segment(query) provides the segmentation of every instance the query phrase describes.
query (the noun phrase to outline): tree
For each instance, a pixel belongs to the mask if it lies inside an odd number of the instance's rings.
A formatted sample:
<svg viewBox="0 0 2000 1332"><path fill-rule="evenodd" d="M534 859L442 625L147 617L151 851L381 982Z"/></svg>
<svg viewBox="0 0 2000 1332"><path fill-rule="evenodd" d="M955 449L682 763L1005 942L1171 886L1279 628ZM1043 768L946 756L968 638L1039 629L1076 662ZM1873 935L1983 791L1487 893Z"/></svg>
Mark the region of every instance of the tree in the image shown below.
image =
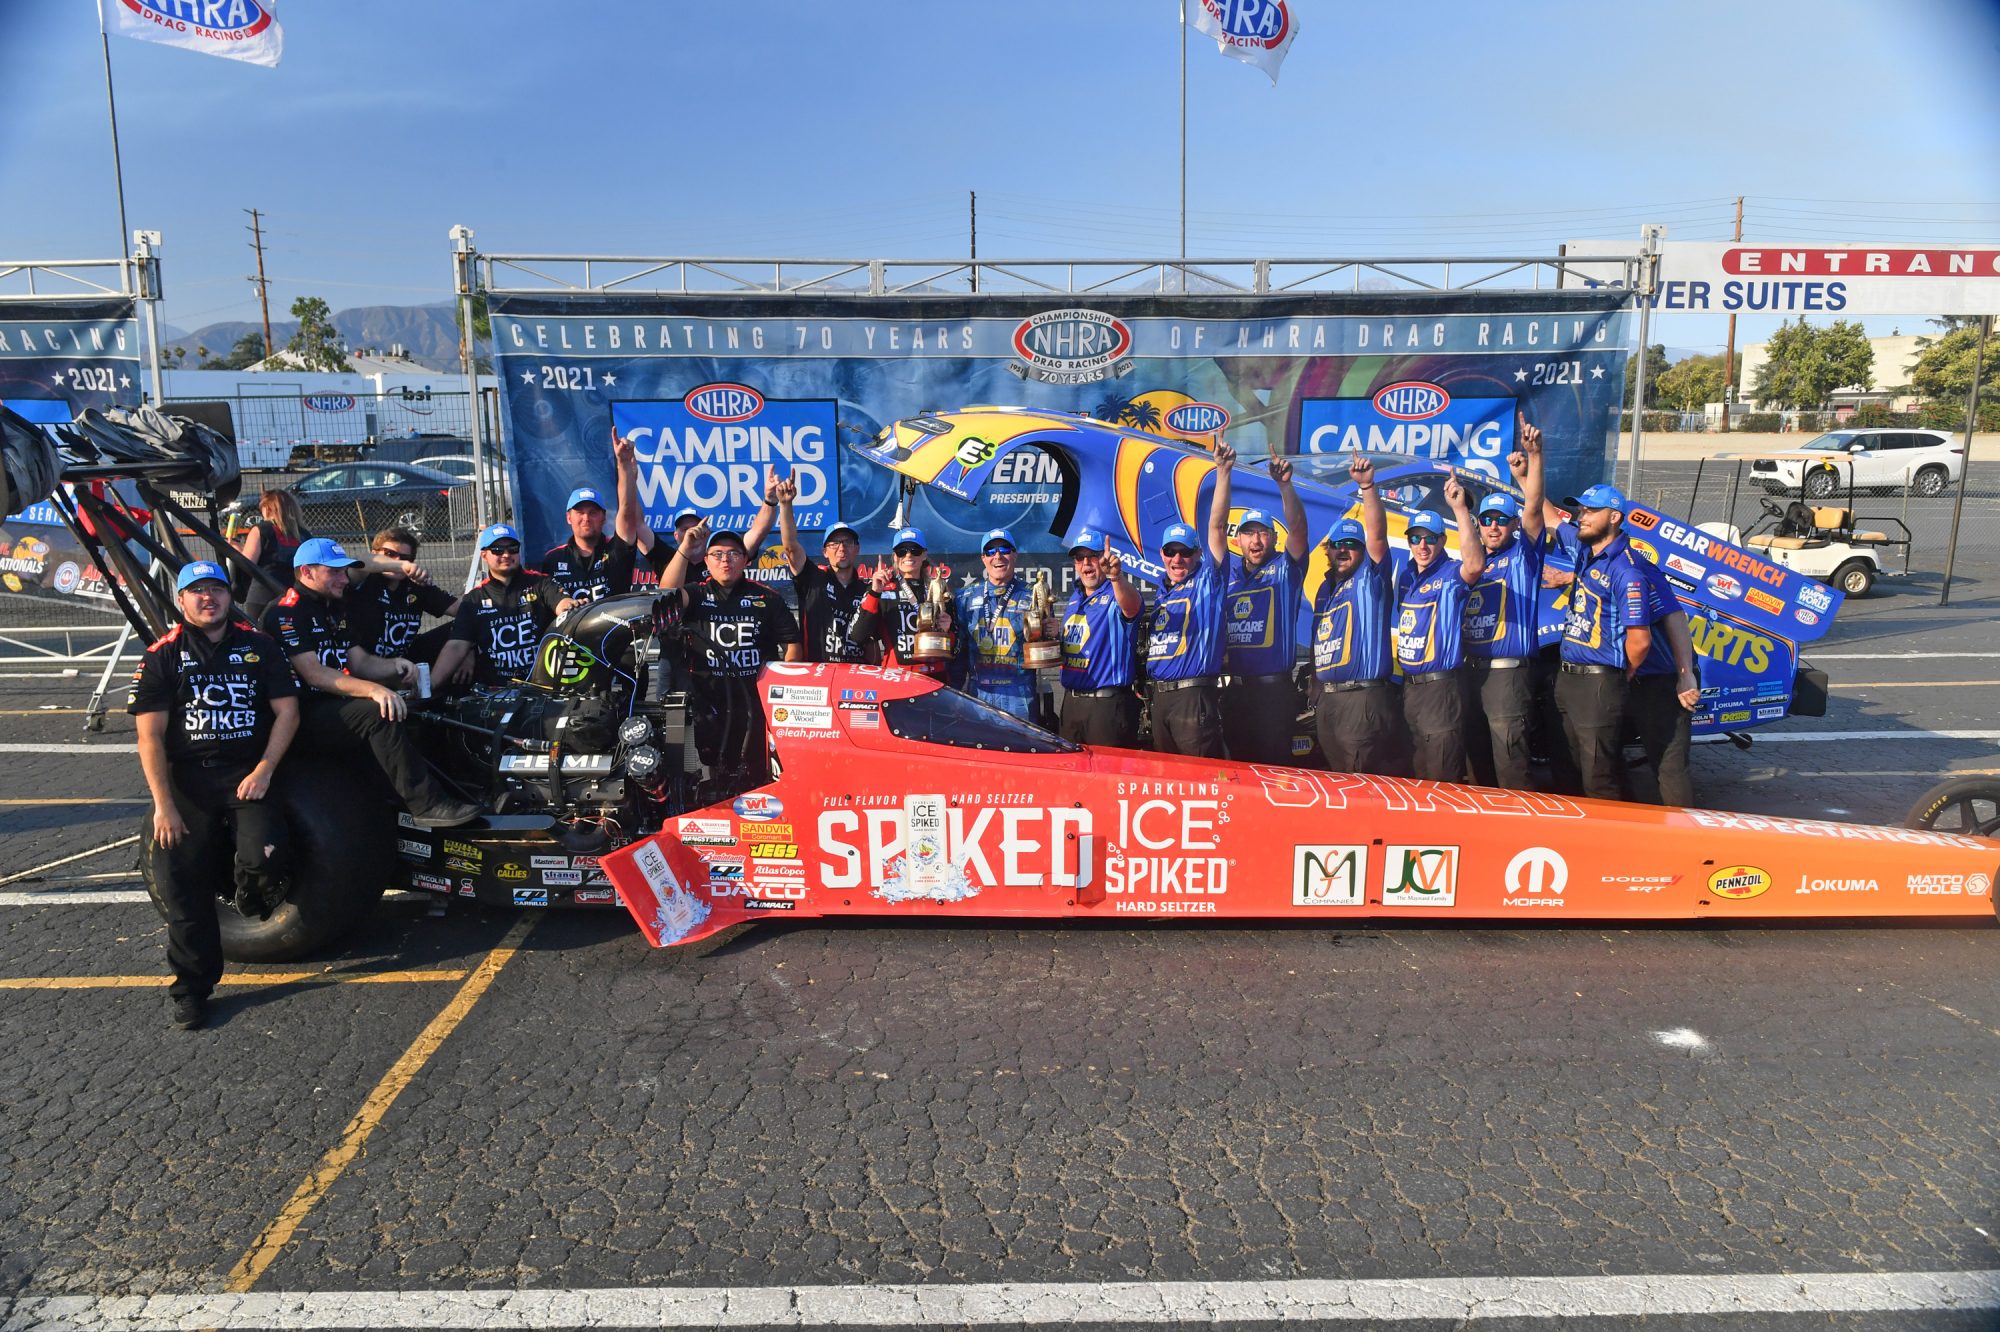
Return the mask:
<svg viewBox="0 0 2000 1332"><path fill-rule="evenodd" d="M1690 357L1675 364L1659 375L1657 400L1668 406L1684 412L1701 411L1708 403L1721 401L1725 386L1724 359L1720 354Z"/></svg>
<svg viewBox="0 0 2000 1332"><path fill-rule="evenodd" d="M1807 325L1802 316L1798 323L1782 325L1765 345L1766 357L1757 374L1752 396L1760 402L1793 409L1822 407L1833 391L1847 387L1872 388L1873 350L1860 323L1840 320L1822 329Z"/></svg>
<svg viewBox="0 0 2000 1332"><path fill-rule="evenodd" d="M1978 318L1942 319L1935 321L1948 329L1940 338L1919 338L1920 354L1911 371L1911 387L1926 403L1948 408L1962 417L1966 395L1972 380L1974 359L1979 337ZM1981 378L1980 394L1983 398L2000 388L2000 353L1990 338Z"/></svg>
<svg viewBox="0 0 2000 1332"><path fill-rule="evenodd" d="M286 358L305 371L352 372L352 367L339 346L338 335L332 325L330 309L323 299L316 297L301 297L292 304L290 313L300 321L299 327L285 347Z"/></svg>
<svg viewBox="0 0 2000 1332"><path fill-rule="evenodd" d="M208 351L205 347L197 348L198 354L202 356L199 369L243 370L266 358L261 332L251 331L238 338L227 355L219 360L210 358Z"/></svg>
<svg viewBox="0 0 2000 1332"><path fill-rule="evenodd" d="M1646 349L1645 357L1646 379L1646 394L1643 407L1653 408L1659 400L1659 386L1661 377L1669 368L1664 344L1654 344ZM1620 402L1630 404L1638 363L1638 359L1628 357L1624 385L1624 395Z"/></svg>

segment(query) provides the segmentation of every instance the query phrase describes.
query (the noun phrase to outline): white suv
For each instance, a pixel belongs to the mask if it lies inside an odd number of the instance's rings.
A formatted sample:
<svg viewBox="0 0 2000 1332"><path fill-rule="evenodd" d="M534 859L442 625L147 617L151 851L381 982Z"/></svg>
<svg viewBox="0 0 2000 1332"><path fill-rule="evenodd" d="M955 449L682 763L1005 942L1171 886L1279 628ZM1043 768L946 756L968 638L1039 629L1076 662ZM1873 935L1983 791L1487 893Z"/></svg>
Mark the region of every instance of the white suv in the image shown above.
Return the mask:
<svg viewBox="0 0 2000 1332"><path fill-rule="evenodd" d="M1761 456L1752 463L1752 479L1772 492L1798 492L1814 499L1868 489L1900 490L1906 487L1919 496L1938 496L1957 480L1963 468L1963 447L1943 431L1890 428L1834 431L1821 435L1795 450Z"/></svg>

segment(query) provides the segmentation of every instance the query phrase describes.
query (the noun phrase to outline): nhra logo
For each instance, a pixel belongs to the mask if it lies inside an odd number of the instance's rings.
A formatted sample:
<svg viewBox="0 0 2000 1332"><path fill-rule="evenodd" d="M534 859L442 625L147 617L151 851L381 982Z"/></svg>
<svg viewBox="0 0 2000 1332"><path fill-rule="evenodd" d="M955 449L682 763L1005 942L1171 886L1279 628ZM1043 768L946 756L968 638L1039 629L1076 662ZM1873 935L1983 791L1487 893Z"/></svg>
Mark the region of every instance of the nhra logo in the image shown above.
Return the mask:
<svg viewBox="0 0 2000 1332"><path fill-rule="evenodd" d="M123 0L126 8L146 19L162 22L177 29L183 24L194 23L207 32L241 38L254 36L264 31L273 21L272 14L255 0L176 0Z"/></svg>
<svg viewBox="0 0 2000 1332"><path fill-rule="evenodd" d="M747 420L763 410L765 403L761 393L747 386L730 383L716 383L697 388L685 395L684 406L691 414L701 419L718 423L732 423Z"/></svg>
<svg viewBox="0 0 2000 1332"><path fill-rule="evenodd" d="M1177 407L1168 412L1164 418L1167 427L1179 433L1194 435L1219 433L1227 427L1231 419L1229 411L1219 405L1205 402L1190 402Z"/></svg>
<svg viewBox="0 0 2000 1332"><path fill-rule="evenodd" d="M1202 7L1221 28L1232 46L1260 45L1273 50L1283 44L1289 34L1291 17L1285 0L1200 0Z"/></svg>
<svg viewBox="0 0 2000 1332"><path fill-rule="evenodd" d="M312 394L302 397L302 403L306 410L325 413L334 413L351 411L357 406L356 396L345 394Z"/></svg>
<svg viewBox="0 0 2000 1332"><path fill-rule="evenodd" d="M1404 381L1382 388L1372 397L1376 410L1386 417L1403 421L1425 420L1442 414L1451 404L1451 396L1439 386L1421 381Z"/></svg>
<svg viewBox="0 0 2000 1332"><path fill-rule="evenodd" d="M1122 320L1101 311L1076 308L1047 311L1031 316L1016 327L1011 344L1022 359L1008 367L1016 375L1045 382L1078 384L1096 382L1116 373L1122 375L1131 370L1130 362L1121 362L1133 345L1131 330Z"/></svg>
<svg viewBox="0 0 2000 1332"><path fill-rule="evenodd" d="M1794 610L1793 614L1795 619L1804 626L1816 626L1819 621L1819 615L1815 612L1800 606Z"/></svg>

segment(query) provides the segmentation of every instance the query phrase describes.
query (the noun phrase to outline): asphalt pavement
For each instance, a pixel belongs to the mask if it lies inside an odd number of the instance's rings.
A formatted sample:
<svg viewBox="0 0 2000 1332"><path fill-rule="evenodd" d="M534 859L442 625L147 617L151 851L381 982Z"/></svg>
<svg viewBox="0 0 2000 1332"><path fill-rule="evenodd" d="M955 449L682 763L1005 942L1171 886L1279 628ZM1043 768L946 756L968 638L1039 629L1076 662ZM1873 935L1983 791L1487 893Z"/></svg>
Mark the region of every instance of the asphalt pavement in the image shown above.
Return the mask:
<svg viewBox="0 0 2000 1332"><path fill-rule="evenodd" d="M161 926L130 873L144 794L125 717L87 735L79 713L94 679L0 678L0 1116L0 1327L689 1326L1289 1324L1504 1328L1971 1328L2000 1326L2000 931L1993 928L1665 928L767 927L702 956L650 952L622 914L426 913L426 901L392 897L360 938L311 963L233 969L210 1030L181 1034L167 1024ZM1891 823L1944 774L2000 775L2000 587L1983 582L1939 610L1934 589L1905 585L1851 606L1808 657L1834 678L1831 711L1697 752L1698 794L1712 807Z"/></svg>

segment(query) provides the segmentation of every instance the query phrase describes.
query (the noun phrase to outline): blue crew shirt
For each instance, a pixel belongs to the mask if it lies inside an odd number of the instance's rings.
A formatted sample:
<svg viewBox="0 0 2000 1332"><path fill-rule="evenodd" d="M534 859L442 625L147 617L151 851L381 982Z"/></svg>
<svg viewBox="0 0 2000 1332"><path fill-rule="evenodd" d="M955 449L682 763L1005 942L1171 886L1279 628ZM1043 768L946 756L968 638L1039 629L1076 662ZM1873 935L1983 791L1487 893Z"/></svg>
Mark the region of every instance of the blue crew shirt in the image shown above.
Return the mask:
<svg viewBox="0 0 2000 1332"><path fill-rule="evenodd" d="M1677 675L1678 671L1673 658L1671 646L1664 629L1664 622L1674 611L1685 610L1674 589L1654 562L1628 549L1628 554L1635 568L1647 582L1649 622L1653 630L1651 645L1637 672L1636 676Z"/></svg>
<svg viewBox="0 0 2000 1332"><path fill-rule="evenodd" d="M1406 676L1454 669L1463 663L1463 614L1470 590L1463 579L1459 560L1442 556L1420 573L1413 561L1404 565L1397 577L1397 607L1394 641L1397 662Z"/></svg>
<svg viewBox="0 0 2000 1332"><path fill-rule="evenodd" d="M1394 566L1392 559L1371 560L1364 549L1357 571L1343 579L1330 572L1318 588L1314 603L1313 665L1317 679L1331 684L1388 678L1390 674L1391 644L1391 614L1395 599Z"/></svg>
<svg viewBox="0 0 2000 1332"><path fill-rule="evenodd" d="M1220 675L1224 658L1224 592L1221 566L1203 554L1195 571L1177 586L1162 586L1156 595L1147 659L1148 677L1160 682Z"/></svg>
<svg viewBox="0 0 2000 1332"><path fill-rule="evenodd" d="M1025 621L1032 593L1025 579L1018 575L1002 586L985 580L956 592L955 619L961 631L961 665L966 673L966 692L1026 720L1031 719L1036 691L1035 672L1024 665Z"/></svg>
<svg viewBox="0 0 2000 1332"><path fill-rule="evenodd" d="M1138 617L1127 617L1119 607L1109 580L1103 581L1093 593L1079 585L1071 591L1062 627L1063 652L1061 682L1065 690L1096 689L1129 686L1133 683Z"/></svg>
<svg viewBox="0 0 2000 1332"><path fill-rule="evenodd" d="M1465 655L1474 658L1525 658L1534 656L1538 648L1537 622L1544 549L1538 541L1530 541L1517 531L1499 551L1488 553L1480 580L1471 587L1463 616Z"/></svg>
<svg viewBox="0 0 2000 1332"><path fill-rule="evenodd" d="M1297 622L1306 562L1278 549L1255 570L1240 556L1227 557L1228 587L1226 600L1227 666L1231 675L1250 676L1289 674L1296 655Z"/></svg>
<svg viewBox="0 0 2000 1332"><path fill-rule="evenodd" d="M1623 534L1609 542L1602 552L1593 552L1586 546L1579 546L1575 581L1570 588L1570 601L1560 653L1564 662L1626 667L1624 630L1651 625L1653 608L1647 578L1638 570Z"/></svg>

